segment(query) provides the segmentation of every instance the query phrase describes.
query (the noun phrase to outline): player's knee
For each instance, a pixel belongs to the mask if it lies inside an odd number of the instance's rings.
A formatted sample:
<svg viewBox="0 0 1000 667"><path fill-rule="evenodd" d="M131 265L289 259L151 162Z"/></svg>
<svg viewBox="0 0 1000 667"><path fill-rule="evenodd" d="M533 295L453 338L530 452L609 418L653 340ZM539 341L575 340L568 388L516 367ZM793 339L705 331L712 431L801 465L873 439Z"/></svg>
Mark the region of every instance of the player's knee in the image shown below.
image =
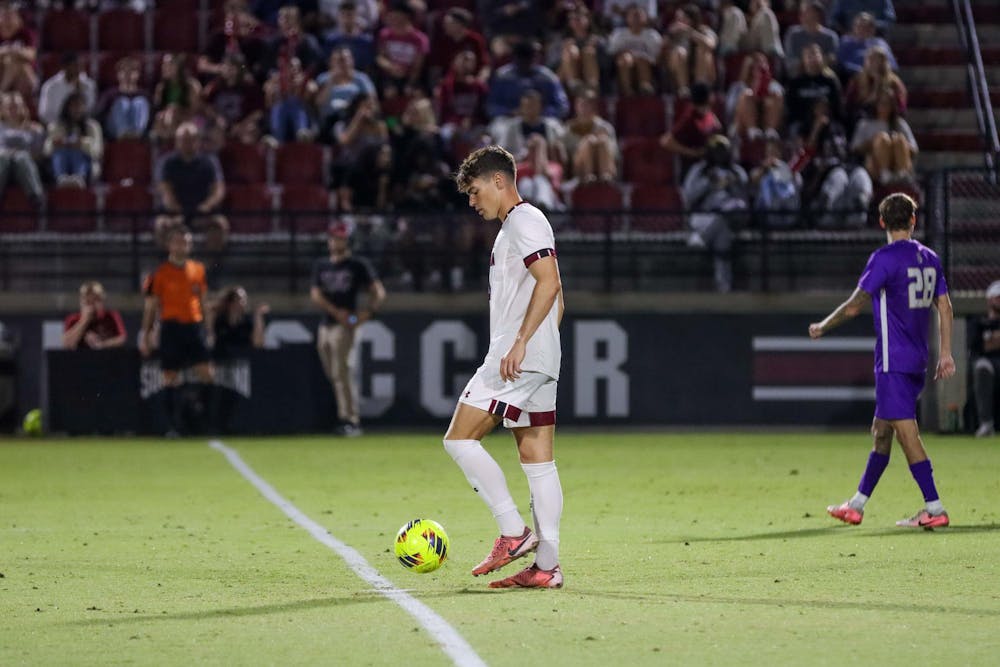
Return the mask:
<svg viewBox="0 0 1000 667"><path fill-rule="evenodd" d="M450 432L442 441L445 450L454 460L458 460L466 451L477 442L473 440L463 439L449 439Z"/></svg>

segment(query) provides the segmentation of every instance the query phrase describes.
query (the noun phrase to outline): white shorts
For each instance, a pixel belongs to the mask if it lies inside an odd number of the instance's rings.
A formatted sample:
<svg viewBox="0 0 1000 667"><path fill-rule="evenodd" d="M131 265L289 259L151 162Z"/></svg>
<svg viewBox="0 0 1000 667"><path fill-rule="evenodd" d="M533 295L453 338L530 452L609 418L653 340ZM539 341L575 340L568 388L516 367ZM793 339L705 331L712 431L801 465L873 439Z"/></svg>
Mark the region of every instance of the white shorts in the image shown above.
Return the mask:
<svg viewBox="0 0 1000 667"><path fill-rule="evenodd" d="M480 367L463 390L459 401L466 404L503 417L503 425L507 428L554 425L556 420L556 412L557 380L539 372L522 372L520 379L504 382L500 377L498 363Z"/></svg>

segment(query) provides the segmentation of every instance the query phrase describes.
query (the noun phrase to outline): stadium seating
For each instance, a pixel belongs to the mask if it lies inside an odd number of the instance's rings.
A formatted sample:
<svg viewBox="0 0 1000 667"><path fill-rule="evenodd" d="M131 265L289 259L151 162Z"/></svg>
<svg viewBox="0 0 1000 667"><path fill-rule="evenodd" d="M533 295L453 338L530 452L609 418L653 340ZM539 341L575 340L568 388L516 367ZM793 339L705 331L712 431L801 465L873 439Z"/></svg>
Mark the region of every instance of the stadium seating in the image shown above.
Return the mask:
<svg viewBox="0 0 1000 667"><path fill-rule="evenodd" d="M280 210L287 215L280 216L280 228L291 231L294 222L294 228L297 233L313 233L325 231L330 221L330 192L323 186L312 184L293 184L284 186L282 194Z"/></svg>
<svg viewBox="0 0 1000 667"><path fill-rule="evenodd" d="M631 210L639 215L633 215L631 219L631 230L638 231L663 232L681 230L684 226L682 211L683 203L678 189L671 185L665 185L648 183L635 185L631 193ZM673 211L665 214L661 211Z"/></svg>
<svg viewBox="0 0 1000 667"><path fill-rule="evenodd" d="M171 9L158 9L155 14L153 25L153 48L158 51L194 53L198 51L198 22L196 13L188 11L175 11Z"/></svg>
<svg viewBox="0 0 1000 667"><path fill-rule="evenodd" d="M96 222L97 200L93 190L74 187L57 187L49 190L48 195L48 230L58 232L85 233L96 231Z"/></svg>
<svg viewBox="0 0 1000 667"><path fill-rule="evenodd" d="M138 231L142 231L147 222L145 219L153 208L153 196L145 185L116 185L109 187L104 199L104 206L105 218L104 227L107 231L118 232L132 232L134 222L138 224Z"/></svg>
<svg viewBox="0 0 1000 667"><path fill-rule="evenodd" d="M264 151L260 146L233 142L226 144L220 152L219 156L225 178L227 183L238 184L258 184L266 181L266 159Z"/></svg>
<svg viewBox="0 0 1000 667"><path fill-rule="evenodd" d="M98 15L98 49L107 51L130 52L138 52L143 50L145 46L145 39L144 18L142 14L125 9L110 9Z"/></svg>
<svg viewBox="0 0 1000 667"><path fill-rule="evenodd" d="M658 138L648 137L627 139L623 142L622 153L623 180L630 183L672 183L674 178L674 156L660 146Z"/></svg>
<svg viewBox="0 0 1000 667"><path fill-rule="evenodd" d="M311 143L293 142L279 146L275 155L275 181L280 184L323 184L323 150L321 146Z"/></svg>
<svg viewBox="0 0 1000 667"><path fill-rule="evenodd" d="M0 200L0 213L2 213L2 221L0 221L0 233L28 233L38 231L38 213L32 206L26 194L19 188L9 183Z"/></svg>
<svg viewBox="0 0 1000 667"><path fill-rule="evenodd" d="M578 186L573 192L571 199L571 208L579 214L573 217L574 226L579 230L586 232L600 232L613 231L619 224L619 219L611 214L620 211L623 207L623 197L622 192L616 184L597 182Z"/></svg>
<svg viewBox="0 0 1000 667"><path fill-rule="evenodd" d="M615 119L616 131L620 137L652 137L662 135L666 130L666 109L663 99L658 96L638 96L620 100L616 106Z"/></svg>
<svg viewBox="0 0 1000 667"><path fill-rule="evenodd" d="M86 52L91 48L90 20L86 12L73 9L57 9L46 13L42 22L41 45L47 53L58 53L67 51Z"/></svg>
<svg viewBox="0 0 1000 667"><path fill-rule="evenodd" d="M108 183L123 183L132 182L143 185L150 184L152 175L152 157L150 144L146 141L139 139L128 139L105 143L104 157L103 180Z"/></svg>
<svg viewBox="0 0 1000 667"><path fill-rule="evenodd" d="M229 220L231 232L238 233L258 234L272 231L273 205L271 194L266 185L259 183L227 186L223 208L231 213Z"/></svg>

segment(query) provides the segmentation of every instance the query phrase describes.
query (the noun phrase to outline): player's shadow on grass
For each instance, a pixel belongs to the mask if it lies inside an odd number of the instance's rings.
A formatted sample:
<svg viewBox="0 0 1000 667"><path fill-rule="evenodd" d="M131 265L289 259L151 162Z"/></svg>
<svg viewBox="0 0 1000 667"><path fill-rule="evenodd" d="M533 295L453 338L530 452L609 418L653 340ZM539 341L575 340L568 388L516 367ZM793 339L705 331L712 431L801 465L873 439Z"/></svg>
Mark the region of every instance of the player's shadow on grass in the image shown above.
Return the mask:
<svg viewBox="0 0 1000 667"><path fill-rule="evenodd" d="M692 537L680 538L662 541L670 543L725 542L804 538L835 534L844 531L851 531L865 537L881 537L891 535L911 535L915 532L924 532L892 526L874 529L860 528L837 524L816 528L807 528L795 530L769 532L730 536L710 537ZM928 532L935 532L943 535L951 533L970 534L1000 531L1000 524L996 523L987 524L959 525Z"/></svg>

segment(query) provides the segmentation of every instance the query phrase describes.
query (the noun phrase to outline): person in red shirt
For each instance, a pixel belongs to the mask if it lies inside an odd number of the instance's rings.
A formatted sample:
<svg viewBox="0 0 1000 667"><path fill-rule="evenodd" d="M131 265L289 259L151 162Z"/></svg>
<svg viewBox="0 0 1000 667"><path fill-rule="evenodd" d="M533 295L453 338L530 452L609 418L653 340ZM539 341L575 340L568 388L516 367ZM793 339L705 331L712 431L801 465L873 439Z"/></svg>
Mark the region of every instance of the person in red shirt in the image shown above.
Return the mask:
<svg viewBox="0 0 1000 667"><path fill-rule="evenodd" d="M429 50L429 41L427 35L413 26L414 10L404 2L395 2L390 8L385 17L385 27L378 33L376 64L380 88L386 101L405 95L409 96L421 87L425 61Z"/></svg>
<svg viewBox="0 0 1000 667"><path fill-rule="evenodd" d="M491 71L489 56L484 36L472 29L473 15L466 8L452 7L445 13L441 23L442 32L436 35L431 47L429 65L432 83L441 79L449 70L457 54L466 51L471 51L475 59L473 70L476 78L484 84L488 82Z"/></svg>
<svg viewBox="0 0 1000 667"><path fill-rule="evenodd" d="M488 87L476 77L475 69L476 55L470 50L464 50L456 54L451 65L451 69L435 90L438 117L441 122L441 136L449 145L455 137L461 140L469 140L482 133L476 130L486 125L485 103L488 95Z"/></svg>
<svg viewBox="0 0 1000 667"><path fill-rule="evenodd" d="M105 293L102 284L93 280L82 284L79 291L80 299L80 311L66 317L64 322L63 347L70 350L85 349L96 350L121 347L126 339L126 330L119 312L105 308Z"/></svg>
<svg viewBox="0 0 1000 667"><path fill-rule="evenodd" d="M691 103L687 110L681 113L669 132L661 137L660 144L667 150L680 155L685 169L704 156L709 137L723 131L722 123L710 108L710 99L711 91L705 83L695 83L691 88Z"/></svg>
<svg viewBox="0 0 1000 667"><path fill-rule="evenodd" d="M27 100L32 96L38 85L38 77L36 72L37 40L35 33L26 26L16 6L11 2L0 0L0 91L19 91Z"/></svg>

